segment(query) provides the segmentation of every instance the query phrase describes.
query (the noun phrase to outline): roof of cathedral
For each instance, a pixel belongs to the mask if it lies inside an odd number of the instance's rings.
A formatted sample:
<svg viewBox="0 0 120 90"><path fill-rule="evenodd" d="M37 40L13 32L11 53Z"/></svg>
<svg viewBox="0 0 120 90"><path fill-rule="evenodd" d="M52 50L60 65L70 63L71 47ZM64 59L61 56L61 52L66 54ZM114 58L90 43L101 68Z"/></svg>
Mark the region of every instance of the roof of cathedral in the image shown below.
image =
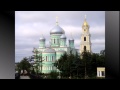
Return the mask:
<svg viewBox="0 0 120 90"><path fill-rule="evenodd" d="M65 39L66 39L66 38L65 34L62 34L60 38Z"/></svg>
<svg viewBox="0 0 120 90"><path fill-rule="evenodd" d="M55 50L51 48L47 48L43 53L55 53L56 51Z"/></svg>
<svg viewBox="0 0 120 90"><path fill-rule="evenodd" d="M60 51L56 51L59 52L66 52L63 50L58 50Z"/></svg>
<svg viewBox="0 0 120 90"><path fill-rule="evenodd" d="M65 34L64 30L58 25L56 25L50 32L50 34Z"/></svg>

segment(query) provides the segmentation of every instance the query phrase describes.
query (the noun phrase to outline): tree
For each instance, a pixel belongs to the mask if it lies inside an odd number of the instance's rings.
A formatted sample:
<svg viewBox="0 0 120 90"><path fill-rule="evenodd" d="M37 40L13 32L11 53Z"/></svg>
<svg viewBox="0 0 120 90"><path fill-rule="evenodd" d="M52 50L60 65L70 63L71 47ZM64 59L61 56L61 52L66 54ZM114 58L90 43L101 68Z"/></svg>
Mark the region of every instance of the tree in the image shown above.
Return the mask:
<svg viewBox="0 0 120 90"><path fill-rule="evenodd" d="M85 75L85 79L88 77L91 70L91 63L90 65L91 59L91 53L86 51L85 50L82 54L82 59L84 64L84 68L85 72L84 70Z"/></svg>
<svg viewBox="0 0 120 90"><path fill-rule="evenodd" d="M24 58L22 58L24 59L19 62L21 63L18 63L18 66L20 70L23 70L23 74L25 69L28 73L30 71L31 65L28 61L26 57Z"/></svg>
<svg viewBox="0 0 120 90"><path fill-rule="evenodd" d="M50 79L57 79L58 75L59 75L58 72L54 71L51 71L50 75Z"/></svg>
<svg viewBox="0 0 120 90"><path fill-rule="evenodd" d="M105 66L105 61L104 63L105 59L105 54L103 52L99 54L87 52L86 51L82 53L80 57L76 51L76 53L74 56L70 51L70 54L65 53L65 54L61 56L59 60L55 62L55 66L61 71L61 75L64 77L68 77L71 76L75 78L77 77L78 79L78 77L81 78L85 78L85 79L89 77L89 78L96 77L97 73L96 71L97 67L100 67Z"/></svg>

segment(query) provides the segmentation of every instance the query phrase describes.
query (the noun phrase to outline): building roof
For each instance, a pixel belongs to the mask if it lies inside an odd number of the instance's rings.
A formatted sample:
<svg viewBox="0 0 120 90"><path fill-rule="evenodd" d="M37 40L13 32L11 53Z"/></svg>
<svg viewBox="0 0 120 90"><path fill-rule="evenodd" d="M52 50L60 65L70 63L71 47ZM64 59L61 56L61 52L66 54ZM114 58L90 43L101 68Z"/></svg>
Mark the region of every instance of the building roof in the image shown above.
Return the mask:
<svg viewBox="0 0 120 90"><path fill-rule="evenodd" d="M47 48L43 53L55 53L56 51L55 50L51 48Z"/></svg>
<svg viewBox="0 0 120 90"><path fill-rule="evenodd" d="M65 34L64 30L58 25L56 25L50 32L50 34Z"/></svg>
<svg viewBox="0 0 120 90"><path fill-rule="evenodd" d="M59 52L66 52L63 50L58 50L60 51L56 51Z"/></svg>

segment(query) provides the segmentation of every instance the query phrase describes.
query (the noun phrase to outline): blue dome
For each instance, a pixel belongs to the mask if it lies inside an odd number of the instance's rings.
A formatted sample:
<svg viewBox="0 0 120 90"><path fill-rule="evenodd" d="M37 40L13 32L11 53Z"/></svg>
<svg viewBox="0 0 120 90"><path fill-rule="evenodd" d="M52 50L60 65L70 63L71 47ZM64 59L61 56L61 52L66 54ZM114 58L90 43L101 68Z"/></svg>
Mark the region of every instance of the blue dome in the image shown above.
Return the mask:
<svg viewBox="0 0 120 90"><path fill-rule="evenodd" d="M50 32L50 34L65 34L64 30L58 25L56 25Z"/></svg>

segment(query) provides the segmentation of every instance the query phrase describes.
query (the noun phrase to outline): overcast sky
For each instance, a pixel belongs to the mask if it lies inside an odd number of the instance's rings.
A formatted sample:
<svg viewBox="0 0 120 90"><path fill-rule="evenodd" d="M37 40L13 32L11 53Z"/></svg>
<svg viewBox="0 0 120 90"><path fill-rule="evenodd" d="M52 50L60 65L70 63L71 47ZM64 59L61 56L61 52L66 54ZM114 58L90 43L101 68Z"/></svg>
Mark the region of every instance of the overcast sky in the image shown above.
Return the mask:
<svg viewBox="0 0 120 90"><path fill-rule="evenodd" d="M39 39L41 36L42 33L45 38L46 38L46 46L49 46L50 34L50 30L55 26L56 22L56 15L58 18L59 26L60 26L64 29L66 37L67 37L67 46L68 44L68 39L69 39L71 35L70 34L72 33L74 40L75 44L75 48L78 49L80 48L80 39L82 28L82 23L83 25L85 14L87 17L87 21L90 26L90 28L89 30L91 35L92 51L92 52L97 53L98 53L102 50L105 49L105 12L103 11L16 11L15 14L15 62L17 62L21 61L24 57L28 57L34 54L32 53L33 47L39 48Z"/></svg>

